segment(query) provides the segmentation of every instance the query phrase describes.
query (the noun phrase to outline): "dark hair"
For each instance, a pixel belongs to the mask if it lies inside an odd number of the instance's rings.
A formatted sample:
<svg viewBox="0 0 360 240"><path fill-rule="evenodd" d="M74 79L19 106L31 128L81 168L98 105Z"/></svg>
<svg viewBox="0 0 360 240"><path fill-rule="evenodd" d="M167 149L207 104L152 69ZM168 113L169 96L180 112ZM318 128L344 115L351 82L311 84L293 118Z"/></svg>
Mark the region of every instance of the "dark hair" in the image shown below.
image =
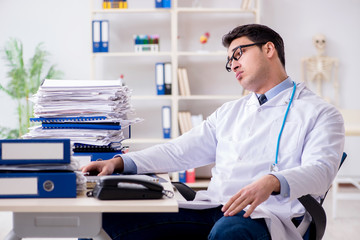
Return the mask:
<svg viewBox="0 0 360 240"><path fill-rule="evenodd" d="M284 68L285 68L285 60L284 45L283 40L279 34L270 28L264 25L258 24L250 24L246 25L242 25L235 28L227 34L223 36L222 41L223 45L227 48L229 47L232 41L238 38L242 37L246 37L255 43L260 42L271 42L274 44L278 54L278 56Z"/></svg>

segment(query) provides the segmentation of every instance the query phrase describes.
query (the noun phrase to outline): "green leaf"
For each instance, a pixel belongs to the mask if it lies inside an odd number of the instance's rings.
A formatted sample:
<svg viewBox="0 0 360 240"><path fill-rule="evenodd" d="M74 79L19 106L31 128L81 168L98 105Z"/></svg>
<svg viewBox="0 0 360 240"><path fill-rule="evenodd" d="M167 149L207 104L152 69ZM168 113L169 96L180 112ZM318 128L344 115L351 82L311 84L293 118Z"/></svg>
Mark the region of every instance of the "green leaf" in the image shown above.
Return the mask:
<svg viewBox="0 0 360 240"><path fill-rule="evenodd" d="M26 69L24 64L23 53L23 46L22 41L12 38L6 42L4 49L2 50L6 65L8 69L7 76L10 79L5 87L4 85L0 84L0 91L5 91L9 96L17 101L18 123L19 127L17 131L17 137L27 132L27 130L30 125L29 118L32 114L33 108L32 104L28 100L31 95L37 92L38 89L43 78L62 78L62 72L55 69L55 65L51 65L47 71L45 70L47 66L49 53L44 48L43 43L40 43L36 46L34 56L30 59Z"/></svg>

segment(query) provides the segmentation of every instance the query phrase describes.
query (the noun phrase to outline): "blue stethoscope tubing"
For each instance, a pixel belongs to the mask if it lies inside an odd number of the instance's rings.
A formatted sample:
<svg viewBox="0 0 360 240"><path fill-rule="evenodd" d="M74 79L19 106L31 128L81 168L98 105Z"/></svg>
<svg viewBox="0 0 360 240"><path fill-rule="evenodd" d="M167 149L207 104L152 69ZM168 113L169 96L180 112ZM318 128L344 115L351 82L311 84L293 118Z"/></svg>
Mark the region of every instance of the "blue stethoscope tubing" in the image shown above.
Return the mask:
<svg viewBox="0 0 360 240"><path fill-rule="evenodd" d="M285 124L288 114L291 104L292 104L296 89L296 84L293 80L293 89L291 97L285 113L285 115L282 124L279 134L277 142L276 152L275 157L275 161L272 165L272 169L274 170L278 163L278 159L279 149L280 141L281 137Z"/></svg>

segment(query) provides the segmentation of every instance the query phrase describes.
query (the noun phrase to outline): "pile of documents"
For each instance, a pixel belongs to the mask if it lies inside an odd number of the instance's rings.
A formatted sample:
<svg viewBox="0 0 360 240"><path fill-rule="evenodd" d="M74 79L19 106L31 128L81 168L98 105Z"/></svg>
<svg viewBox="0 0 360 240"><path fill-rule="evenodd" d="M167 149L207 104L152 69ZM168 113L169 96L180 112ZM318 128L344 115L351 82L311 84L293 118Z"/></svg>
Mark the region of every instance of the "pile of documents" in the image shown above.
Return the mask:
<svg viewBox="0 0 360 240"><path fill-rule="evenodd" d="M30 128L30 132L22 137L26 139L57 138L69 138L75 148L74 151L85 151L88 147L92 151L96 148L114 151L118 151L122 149L121 141L130 137L130 126L142 120L138 118L129 120L126 115L133 111L130 103L131 91L127 86L123 86L119 80L61 80L45 79L38 91L31 99L34 103L34 118L29 119L33 122L39 122L42 124Z"/></svg>

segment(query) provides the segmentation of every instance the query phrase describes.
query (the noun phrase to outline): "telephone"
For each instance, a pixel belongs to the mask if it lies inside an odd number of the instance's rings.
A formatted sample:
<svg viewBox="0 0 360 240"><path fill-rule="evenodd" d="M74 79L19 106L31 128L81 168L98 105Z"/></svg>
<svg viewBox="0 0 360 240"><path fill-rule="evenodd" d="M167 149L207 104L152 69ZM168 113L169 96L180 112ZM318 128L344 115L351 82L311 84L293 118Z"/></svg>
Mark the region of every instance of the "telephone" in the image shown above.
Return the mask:
<svg viewBox="0 0 360 240"><path fill-rule="evenodd" d="M104 176L100 177L95 186L93 190L87 193L88 196L97 198L101 200L111 200L150 199L157 199L161 198L164 194L164 190L163 186L159 183L154 181L154 178L148 176L142 175L121 175L119 176Z"/></svg>

